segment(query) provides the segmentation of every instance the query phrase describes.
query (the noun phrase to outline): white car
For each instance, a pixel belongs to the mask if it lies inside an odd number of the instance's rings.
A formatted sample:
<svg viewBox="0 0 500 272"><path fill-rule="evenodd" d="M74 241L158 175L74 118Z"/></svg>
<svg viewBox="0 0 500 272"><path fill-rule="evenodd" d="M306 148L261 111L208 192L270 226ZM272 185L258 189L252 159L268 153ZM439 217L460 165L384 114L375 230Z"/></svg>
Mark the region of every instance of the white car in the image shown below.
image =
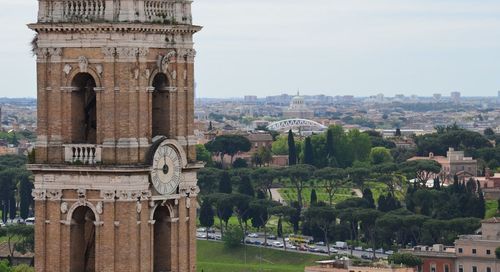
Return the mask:
<svg viewBox="0 0 500 272"><path fill-rule="evenodd" d="M395 253L393 252L395 251L389 250L385 252L387 255L391 255Z"/></svg>
<svg viewBox="0 0 500 272"><path fill-rule="evenodd" d="M26 225L34 225L35 223L35 217L29 217L31 218L27 218L25 221Z"/></svg>
<svg viewBox="0 0 500 272"><path fill-rule="evenodd" d="M381 247L380 249L375 250L376 253L384 253L384 251Z"/></svg>
<svg viewBox="0 0 500 272"><path fill-rule="evenodd" d="M365 251L369 252L373 252L373 249L371 248L366 249Z"/></svg>
<svg viewBox="0 0 500 272"><path fill-rule="evenodd" d="M247 235L247 237L252 238L257 238L260 236L256 233L251 233Z"/></svg>
<svg viewBox="0 0 500 272"><path fill-rule="evenodd" d="M200 228L199 229L198 227L197 232L206 232L206 228L202 227Z"/></svg>
<svg viewBox="0 0 500 272"><path fill-rule="evenodd" d="M198 232L197 231L196 237L199 238L207 238L207 237L206 233Z"/></svg>
<svg viewBox="0 0 500 272"><path fill-rule="evenodd" d="M339 251L333 247L330 247L330 253L337 254Z"/></svg>
<svg viewBox="0 0 500 272"><path fill-rule="evenodd" d="M283 248L283 246L284 246L282 242L276 241L277 242L273 242L272 245L274 247L279 248Z"/></svg>
<svg viewBox="0 0 500 272"><path fill-rule="evenodd" d="M361 251L363 250L363 247L355 247L354 250Z"/></svg>
<svg viewBox="0 0 500 272"><path fill-rule="evenodd" d="M297 247L291 244L288 244L286 245L287 249L293 249L293 250L297 249Z"/></svg>

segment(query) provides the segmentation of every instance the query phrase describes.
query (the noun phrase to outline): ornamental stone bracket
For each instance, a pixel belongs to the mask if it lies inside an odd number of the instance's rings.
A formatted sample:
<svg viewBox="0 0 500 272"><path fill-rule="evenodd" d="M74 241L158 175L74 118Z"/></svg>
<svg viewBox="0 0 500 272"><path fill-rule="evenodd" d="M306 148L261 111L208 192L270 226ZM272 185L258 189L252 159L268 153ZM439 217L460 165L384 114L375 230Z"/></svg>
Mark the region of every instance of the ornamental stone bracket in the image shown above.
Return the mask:
<svg viewBox="0 0 500 272"><path fill-rule="evenodd" d="M137 201L148 200L151 198L152 194L150 190L143 190L145 191L137 190L120 190L116 192L116 198L120 201Z"/></svg>
<svg viewBox="0 0 500 272"><path fill-rule="evenodd" d="M62 197L62 190L60 189L51 189L46 191L46 196L49 201L60 201Z"/></svg>
<svg viewBox="0 0 500 272"><path fill-rule="evenodd" d="M199 194L200 190L198 186L196 184L190 183L181 183L179 186L179 192L182 196L183 195L190 197L195 197Z"/></svg>
<svg viewBox="0 0 500 272"><path fill-rule="evenodd" d="M35 201L46 200L46 190L44 189L33 189L32 194L33 197Z"/></svg>

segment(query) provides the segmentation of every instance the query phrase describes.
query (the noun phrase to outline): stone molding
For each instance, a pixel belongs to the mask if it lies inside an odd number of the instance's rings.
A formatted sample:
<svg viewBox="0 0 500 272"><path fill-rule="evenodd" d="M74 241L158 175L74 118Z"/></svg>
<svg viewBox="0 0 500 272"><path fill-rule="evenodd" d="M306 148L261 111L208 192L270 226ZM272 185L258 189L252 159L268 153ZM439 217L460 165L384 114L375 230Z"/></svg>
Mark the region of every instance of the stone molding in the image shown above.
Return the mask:
<svg viewBox="0 0 500 272"><path fill-rule="evenodd" d="M47 190L46 193L47 200L52 201L60 201L62 197L62 190L60 189L49 189L51 190Z"/></svg>

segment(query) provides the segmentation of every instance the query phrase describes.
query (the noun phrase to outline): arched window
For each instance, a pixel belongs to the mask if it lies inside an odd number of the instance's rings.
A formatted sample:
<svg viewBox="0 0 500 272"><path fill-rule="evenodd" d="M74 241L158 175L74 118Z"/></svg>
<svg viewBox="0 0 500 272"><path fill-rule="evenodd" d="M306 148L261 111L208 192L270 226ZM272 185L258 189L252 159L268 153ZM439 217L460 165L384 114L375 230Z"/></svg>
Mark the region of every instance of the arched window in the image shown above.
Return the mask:
<svg viewBox="0 0 500 272"><path fill-rule="evenodd" d="M152 99L152 137L160 135L170 137L170 97L168 79L166 75L161 72L154 77L153 84L154 89Z"/></svg>
<svg viewBox="0 0 500 272"><path fill-rule="evenodd" d="M154 237L153 241L154 245L154 272L171 271L171 246L170 248L171 240L171 226L170 213L168 207L162 206L158 206L155 211L153 219L155 220L154 229Z"/></svg>
<svg viewBox="0 0 500 272"><path fill-rule="evenodd" d="M70 272L95 272L95 219L95 215L89 207L82 206L75 209L72 215L70 234Z"/></svg>
<svg viewBox="0 0 500 272"><path fill-rule="evenodd" d="M96 94L94 88L96 87L96 83L93 77L87 73L79 73L73 78L72 85L74 89L72 93L71 100L72 143L88 143L95 144L97 140L97 136L96 131L97 127Z"/></svg>

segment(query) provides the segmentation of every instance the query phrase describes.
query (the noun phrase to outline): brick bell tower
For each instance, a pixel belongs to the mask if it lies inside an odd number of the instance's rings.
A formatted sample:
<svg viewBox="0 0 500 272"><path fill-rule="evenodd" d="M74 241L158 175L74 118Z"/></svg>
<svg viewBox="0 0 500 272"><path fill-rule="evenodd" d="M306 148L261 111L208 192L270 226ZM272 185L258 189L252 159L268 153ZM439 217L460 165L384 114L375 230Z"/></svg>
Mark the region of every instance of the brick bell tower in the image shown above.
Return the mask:
<svg viewBox="0 0 500 272"><path fill-rule="evenodd" d="M196 199L198 191L196 171L202 166L196 162L193 126L194 106L194 62L193 35L202 28L192 24L191 0L39 0L38 22L28 26L37 33L32 45L37 58L38 134L34 164L29 165L35 176L35 267L37 272L150 271L196 271Z"/></svg>

